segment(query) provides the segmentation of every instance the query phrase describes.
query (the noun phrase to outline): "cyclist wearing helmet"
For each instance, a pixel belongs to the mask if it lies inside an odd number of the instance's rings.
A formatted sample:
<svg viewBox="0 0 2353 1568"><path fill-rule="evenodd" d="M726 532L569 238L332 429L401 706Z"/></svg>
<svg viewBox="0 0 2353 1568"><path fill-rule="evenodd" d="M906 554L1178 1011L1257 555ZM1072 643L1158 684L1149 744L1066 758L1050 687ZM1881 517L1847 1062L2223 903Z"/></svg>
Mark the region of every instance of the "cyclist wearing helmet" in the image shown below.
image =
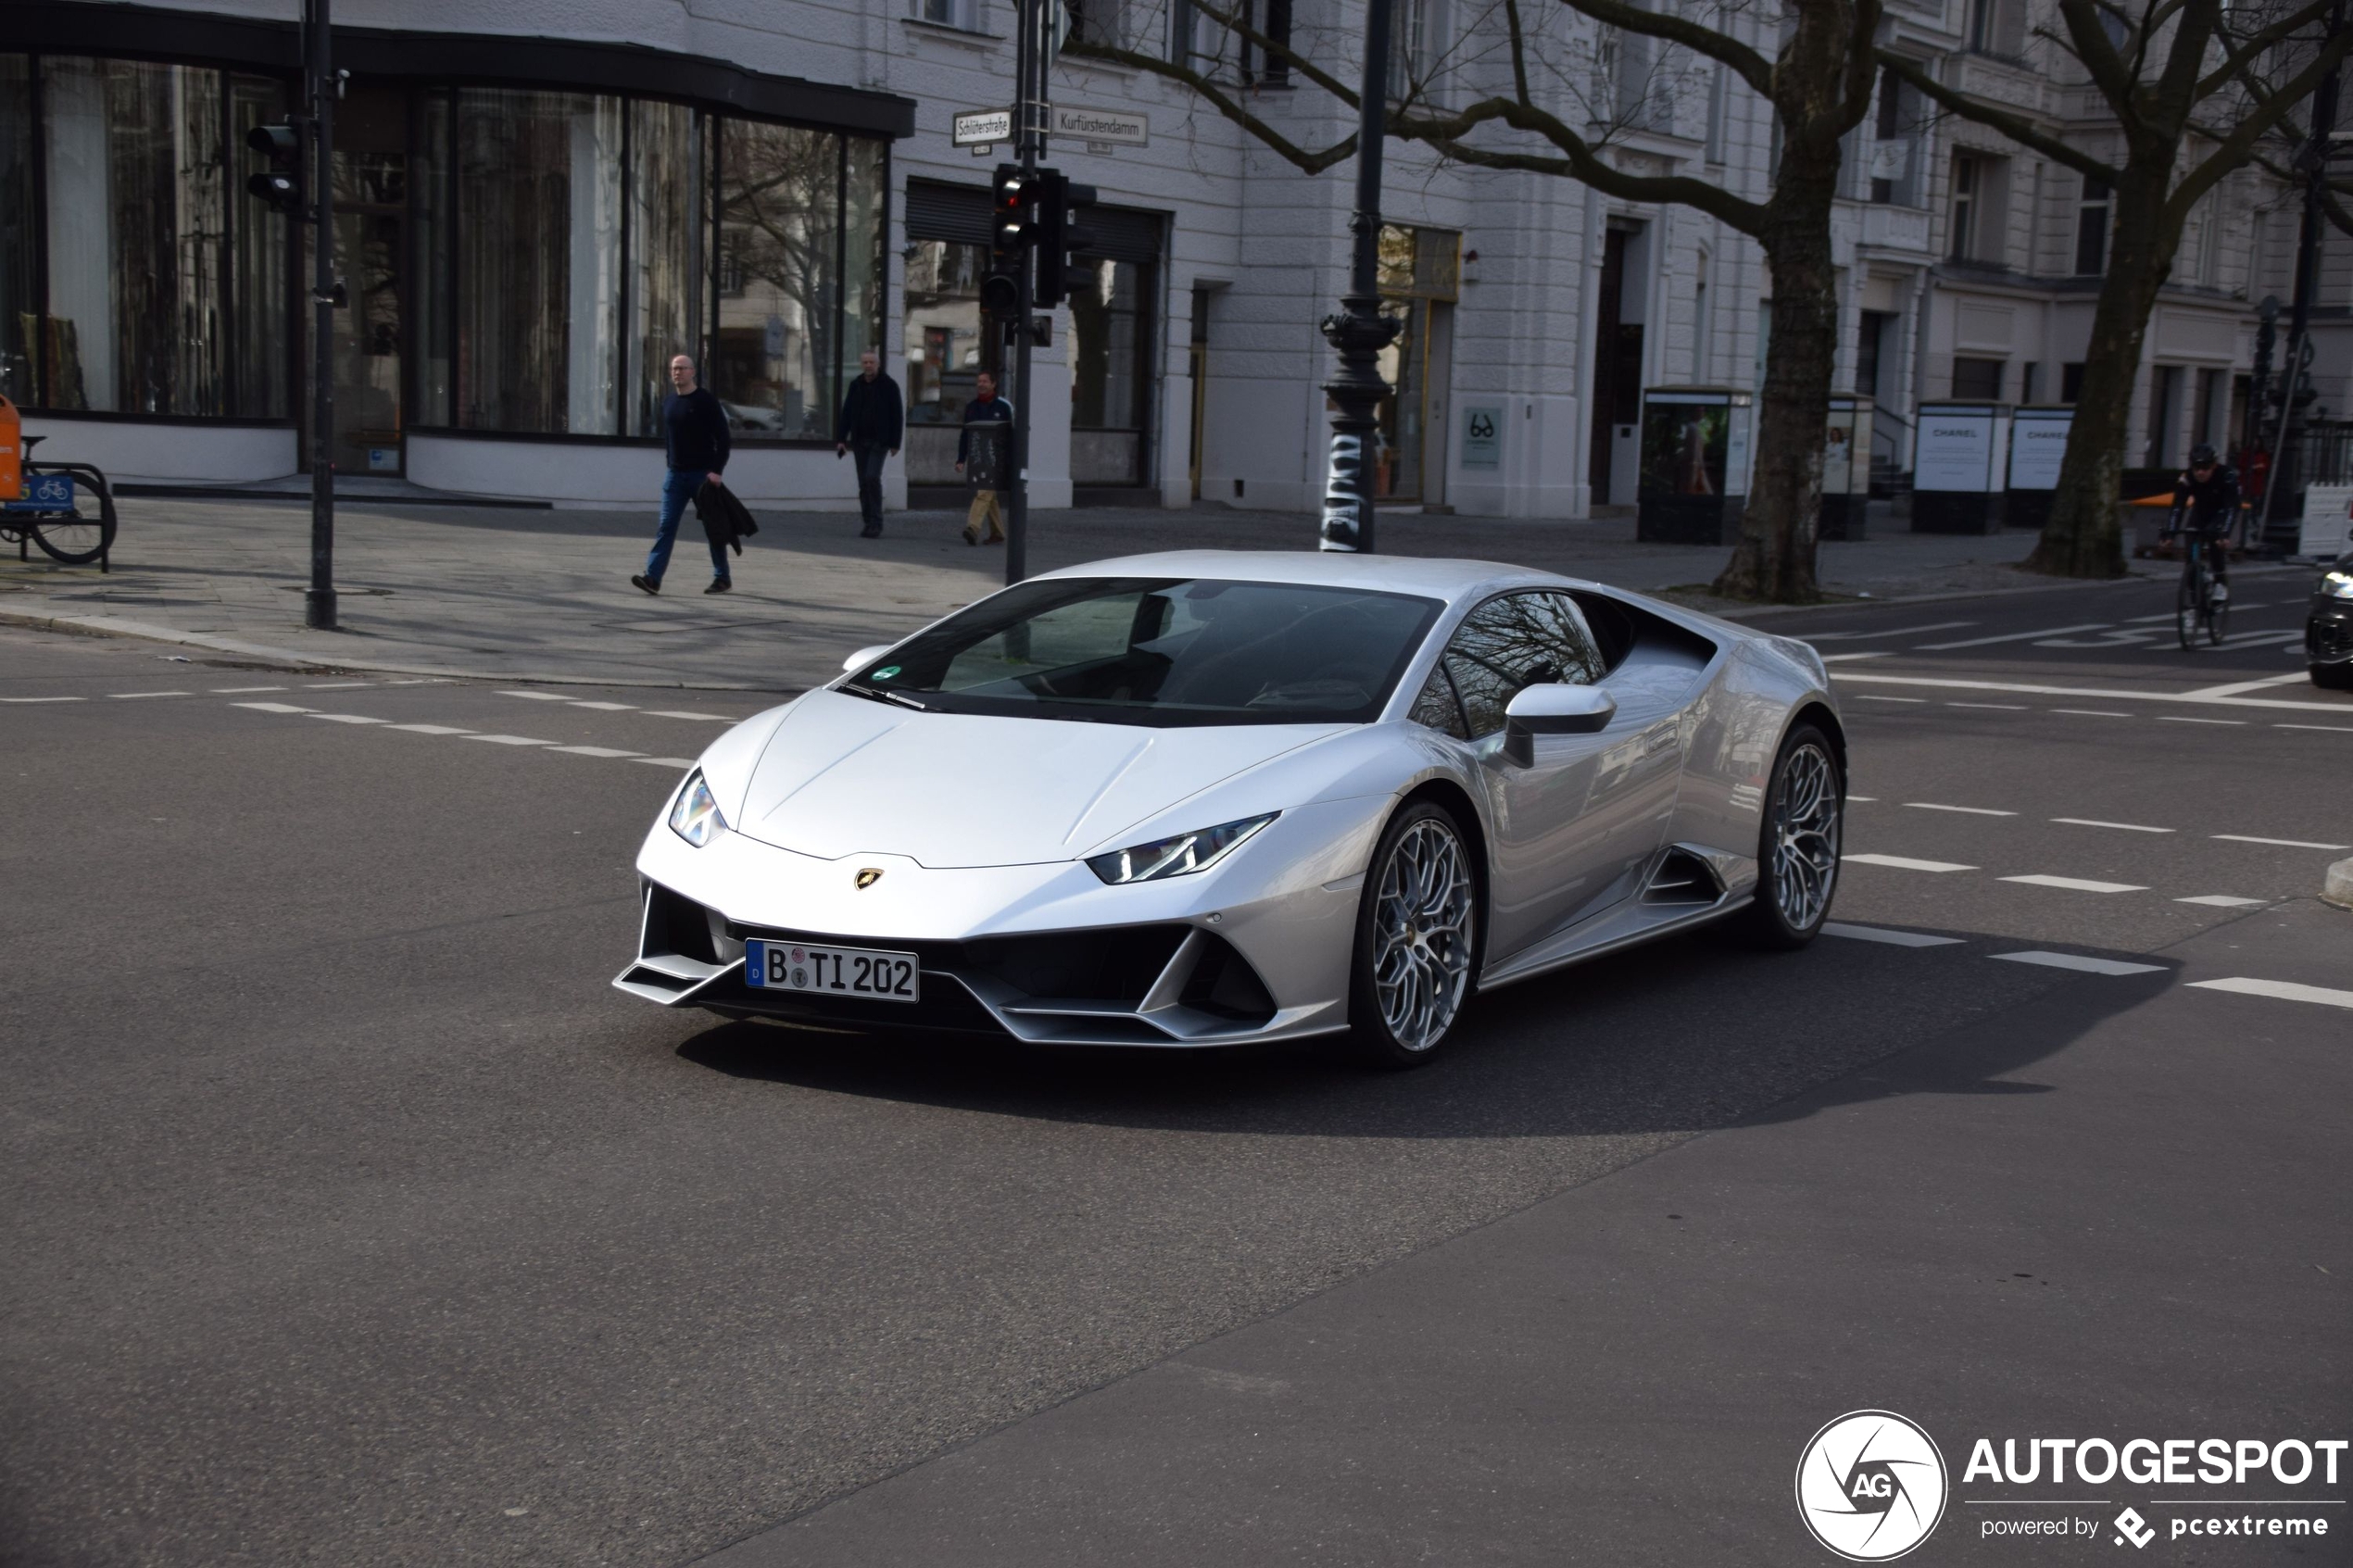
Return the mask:
<svg viewBox="0 0 2353 1568"><path fill-rule="evenodd" d="M2213 445L2201 444L2192 448L2189 469L2179 477L2173 497L2171 521L2174 529L2194 530L2208 547L2207 552L2217 584L2226 584L2226 554L2220 543L2236 521L2240 499L2236 471L2219 461Z"/></svg>

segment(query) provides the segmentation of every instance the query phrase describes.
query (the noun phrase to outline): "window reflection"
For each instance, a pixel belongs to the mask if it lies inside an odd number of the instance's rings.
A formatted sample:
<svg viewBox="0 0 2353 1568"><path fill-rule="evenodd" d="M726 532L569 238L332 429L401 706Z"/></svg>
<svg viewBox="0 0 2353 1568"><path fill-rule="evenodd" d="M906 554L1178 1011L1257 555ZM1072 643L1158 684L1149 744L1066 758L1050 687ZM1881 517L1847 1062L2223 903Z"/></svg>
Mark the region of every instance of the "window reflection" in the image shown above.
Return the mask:
<svg viewBox="0 0 2353 1568"><path fill-rule="evenodd" d="M835 292L838 285L839 140L831 133L729 119L721 123L719 142L717 325L706 375L735 428L748 434L793 437L830 435Z"/></svg>
<svg viewBox="0 0 2353 1568"><path fill-rule="evenodd" d="M1471 736L1481 736L1503 729L1507 703L1526 685L1546 683L1589 684L1603 673L1603 664L1573 603L1565 594L1526 592L1492 599L1469 615L1449 644L1441 662L1458 692Z"/></svg>
<svg viewBox="0 0 2353 1568"><path fill-rule="evenodd" d="M1145 426L1148 387L1151 265L1133 261L1089 258L1077 265L1088 276L1071 292L1072 441L1071 473L1076 483L1130 484L1142 481L1142 433Z"/></svg>
<svg viewBox="0 0 2353 1568"><path fill-rule="evenodd" d="M660 436L661 398L668 393L667 366L673 356L698 354L699 275L695 192L700 187L701 151L694 111L681 105L638 102L631 104L631 307L626 434Z"/></svg>

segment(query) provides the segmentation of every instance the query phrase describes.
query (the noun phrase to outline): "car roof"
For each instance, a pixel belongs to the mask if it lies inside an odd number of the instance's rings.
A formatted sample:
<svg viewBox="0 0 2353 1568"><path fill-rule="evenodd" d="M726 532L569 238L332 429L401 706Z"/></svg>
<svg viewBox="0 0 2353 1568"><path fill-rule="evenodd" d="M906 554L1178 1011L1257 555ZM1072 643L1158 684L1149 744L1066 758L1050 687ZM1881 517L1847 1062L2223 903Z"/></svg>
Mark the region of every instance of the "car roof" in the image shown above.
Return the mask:
<svg viewBox="0 0 2353 1568"><path fill-rule="evenodd" d="M1516 585L1572 585L1574 580L1526 568L1478 560L1368 555L1348 552L1217 550L1164 552L1100 560L1040 574L1049 578L1124 577L1203 578L1337 586L1439 597L1455 603Z"/></svg>

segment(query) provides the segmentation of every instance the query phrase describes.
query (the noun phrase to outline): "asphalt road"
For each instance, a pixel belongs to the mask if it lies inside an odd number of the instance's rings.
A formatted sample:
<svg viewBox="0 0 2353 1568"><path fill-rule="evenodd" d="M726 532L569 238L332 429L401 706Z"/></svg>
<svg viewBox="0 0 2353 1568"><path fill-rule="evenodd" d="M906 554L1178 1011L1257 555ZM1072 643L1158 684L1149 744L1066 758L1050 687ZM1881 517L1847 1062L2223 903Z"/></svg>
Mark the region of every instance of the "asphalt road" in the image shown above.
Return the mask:
<svg viewBox="0 0 2353 1568"><path fill-rule="evenodd" d="M2242 573L2231 642L2193 655L2170 646L2169 593L2147 583L1788 616L1776 624L1841 654L1856 793L1835 937L1770 958L1690 937L1485 998L1451 1059L1424 1073L1368 1077L1311 1050L1232 1054L1035 1053L791 1031L662 1012L607 987L632 947L634 848L685 759L754 703L738 696L331 679L172 659L153 645L0 631L0 859L15 981L0 997L0 1177L10 1196L0 1237L0 1562L680 1564L736 1542L761 1561L1173 1561L1168 1517L1125 1513L1101 1488L1168 1486L1170 1455L1138 1447L1176 1412L1138 1399L1203 1347L1338 1315L1439 1313L1440 1337L1483 1346L1532 1225L1569 1249L1643 1187L1755 1149L1780 1162L1755 1190L1852 1192L1865 1155L1817 1131L1897 1103L1851 1135L1927 1149L1980 1137L2021 1181L2042 1159L2070 1182L2146 1164L2209 1106L2245 1098L2253 1048L2273 1041L2263 1105L2341 1104L2353 1011L2277 989L2353 985L2353 923L2311 903L2326 862L2353 851L2353 698L2284 679L2307 574ZM2309 1302L2265 1316L2270 1280L2192 1251L2163 1276L2193 1319L2184 1352L2221 1353L2234 1316L2265 1324L2250 1397L2316 1429L2346 1423L2347 1226L2344 1138L2264 1134L2252 1111L2196 1157L2217 1173L2194 1194L2144 1182L2130 1210L2141 1235L2233 1233L2251 1250L2288 1226ZM1560 1332L1674 1299L1680 1333L1730 1347L1838 1311L1768 1261L1856 1271L1869 1258L1806 1233L1818 1210L1793 1200L1739 1214L1754 1274L1711 1275L1706 1253L1614 1253ZM1816 1561L1790 1518L1785 1465L1813 1425L1868 1399L1822 1388L1815 1404L1750 1411L1781 1490L1712 1499L1707 1535L1660 1560ZM1379 1498L1334 1496L1353 1527L1298 1507L1217 1549L1239 1561L1448 1561L1477 1529L1383 1524ZM1703 1392L1739 1369L1631 1337L1648 1389L1569 1390L1531 1437L1568 1454L1639 1396L1667 1449L1712 1424ZM909 1494L975 1462L1069 1464L1052 1424L1108 1407L1082 1447L1139 1466L980 1531L973 1494ZM1974 1084L2043 1073L2073 1109L2129 1097L2134 1110L2025 1139L2002 1092L1909 1096L1871 1081L1958 1072ZM1361 1396L1406 1364L1378 1347L1338 1369L1329 1419L1378 1459ZM2050 1347L2005 1337L1958 1301L1982 1366L2048 1370ZM2170 1040L2248 1050L2173 1049L2145 1080L2134 1049ZM1431 1400L1460 1405L1461 1370L1429 1370ZM1011 809L979 779L949 810ZM2097 1342L2138 1365L2130 1325Z"/></svg>

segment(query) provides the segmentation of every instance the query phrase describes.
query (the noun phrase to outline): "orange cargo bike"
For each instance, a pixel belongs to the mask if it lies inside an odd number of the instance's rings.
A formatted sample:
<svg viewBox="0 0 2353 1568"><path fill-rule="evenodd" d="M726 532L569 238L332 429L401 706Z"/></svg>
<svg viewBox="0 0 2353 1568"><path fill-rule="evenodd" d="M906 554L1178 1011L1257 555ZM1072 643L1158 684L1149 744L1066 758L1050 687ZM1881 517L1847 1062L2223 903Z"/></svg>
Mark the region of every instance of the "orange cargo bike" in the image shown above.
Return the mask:
<svg viewBox="0 0 2353 1568"><path fill-rule="evenodd" d="M19 543L20 558L29 558L28 544L36 545L47 555L65 565L99 564L102 571L110 571L110 549L117 529L116 509L108 483L100 470L87 464L34 462L30 452L44 437L23 435L17 408L0 395L0 541Z"/></svg>

